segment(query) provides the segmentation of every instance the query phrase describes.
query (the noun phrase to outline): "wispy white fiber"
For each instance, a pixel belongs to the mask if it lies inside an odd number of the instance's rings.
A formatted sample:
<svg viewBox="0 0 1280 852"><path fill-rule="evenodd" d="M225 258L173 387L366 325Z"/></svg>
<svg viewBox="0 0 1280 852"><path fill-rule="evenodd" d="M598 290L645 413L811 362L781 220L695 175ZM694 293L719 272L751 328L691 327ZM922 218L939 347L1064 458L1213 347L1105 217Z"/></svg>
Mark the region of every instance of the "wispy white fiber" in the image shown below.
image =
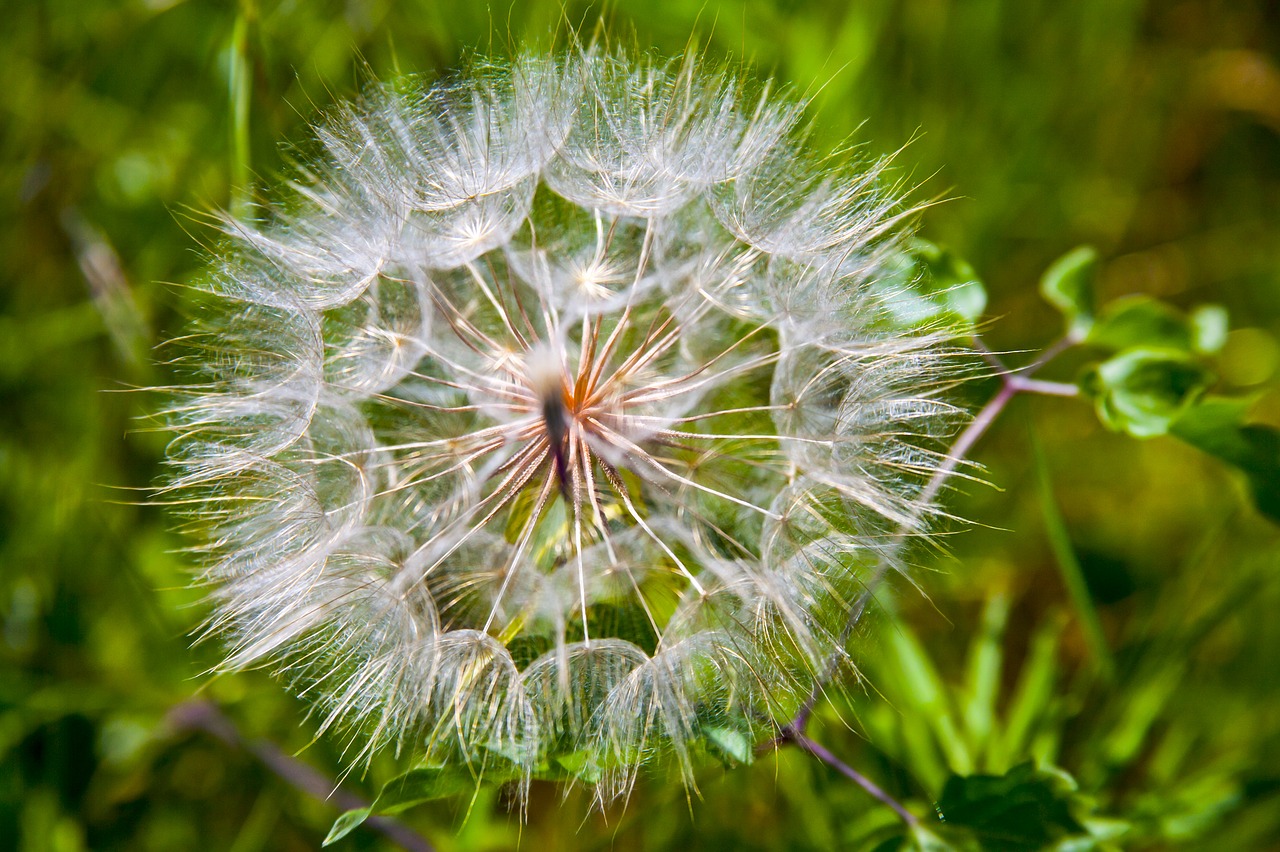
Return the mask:
<svg viewBox="0 0 1280 852"><path fill-rule="evenodd" d="M423 87L400 82L335 110L316 131L319 154L299 167L289 201L250 219L226 219L226 238L204 281L213 310L185 340L185 364L201 376L173 402L170 492L190 523L214 608L206 630L227 642L226 668L272 666L351 737L355 757L387 745L482 770L491 760L513 761L529 775L559 769L598 785L603 797L626 792L642 764L672 758L686 778L719 729L759 738L799 702L841 647L848 611L898 536L926 534L932 510L921 489L942 461L936 444L958 415L938 397L949 373L937 337L894 330L872 287L910 212L885 181L885 164L812 155L799 101L694 57L667 63L589 48L567 55L478 64L454 81Z"/></svg>

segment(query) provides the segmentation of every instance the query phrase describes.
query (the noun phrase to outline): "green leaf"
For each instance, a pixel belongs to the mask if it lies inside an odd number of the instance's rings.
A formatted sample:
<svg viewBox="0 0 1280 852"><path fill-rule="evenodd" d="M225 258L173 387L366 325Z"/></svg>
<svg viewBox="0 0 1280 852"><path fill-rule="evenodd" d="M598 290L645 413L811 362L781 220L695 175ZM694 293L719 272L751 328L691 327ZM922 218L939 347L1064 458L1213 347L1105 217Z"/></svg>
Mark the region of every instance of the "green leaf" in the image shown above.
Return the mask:
<svg viewBox="0 0 1280 852"><path fill-rule="evenodd" d="M1097 608L1084 576L1083 570L1071 541L1070 535L1054 494L1048 466L1038 440L1032 435L1032 443L1045 528L1058 569L1079 620L1086 644L1104 679L1109 681L1114 677L1115 663L1108 645Z"/></svg>
<svg viewBox="0 0 1280 852"><path fill-rule="evenodd" d="M230 65L229 84L232 116L232 136L233 158L232 162L233 212L237 215L248 214L249 195L251 176L250 149L250 108L253 98L253 59L249 54L249 18L243 11L236 16L230 46Z"/></svg>
<svg viewBox="0 0 1280 852"><path fill-rule="evenodd" d="M1085 393L1094 399L1099 417L1108 427L1142 439L1167 433L1175 420L1192 405L1213 381L1212 374L1187 353L1174 350L1136 347L1124 351L1094 367L1082 377L1080 384Z"/></svg>
<svg viewBox="0 0 1280 852"><path fill-rule="evenodd" d="M1170 431L1175 436L1202 451L1240 469L1247 477L1256 506L1267 518L1280 523L1280 430L1263 424L1246 424L1244 420L1252 400L1208 397L1186 410L1172 423Z"/></svg>
<svg viewBox="0 0 1280 852"><path fill-rule="evenodd" d="M1140 295L1120 298L1106 306L1088 333L1087 343L1116 350L1138 347L1164 348L1187 352L1193 350L1193 331L1187 318L1177 309L1158 300L1145 296Z"/></svg>
<svg viewBox="0 0 1280 852"><path fill-rule="evenodd" d="M473 792L480 780L466 765L445 765L418 768L405 773L386 783L372 807L375 814L395 814L421 803L459 794ZM508 776L499 774L490 776L489 780L497 782L508 780Z"/></svg>
<svg viewBox="0 0 1280 852"><path fill-rule="evenodd" d="M572 776L591 784L598 783L602 776L602 768L593 751L587 750L581 750L556 756L554 762Z"/></svg>
<svg viewBox="0 0 1280 852"><path fill-rule="evenodd" d="M1071 777L1058 770L1039 769L1030 761L1015 767L1003 775L953 775L946 783L936 807L947 826L967 828L979 843L981 849L1003 852L1031 852L1072 837L1087 836L1087 829L1074 815L1076 787Z"/></svg>
<svg viewBox="0 0 1280 852"><path fill-rule="evenodd" d="M1009 611L1008 599L1004 594L994 593L988 599L983 613L982 628L972 641L968 653L967 666L968 672L962 713L967 733L976 750L983 750L996 724L998 695L1004 658L1002 642Z"/></svg>
<svg viewBox="0 0 1280 852"><path fill-rule="evenodd" d="M993 766L1004 768L1017 757L1027 756L1038 728L1050 713L1055 699L1054 687L1058 677L1057 666L1059 637L1062 631L1062 620L1055 618L1046 621L1038 628L1032 638L1030 649L1021 669L999 733L998 743L988 752Z"/></svg>
<svg viewBox="0 0 1280 852"><path fill-rule="evenodd" d="M325 838L322 845L327 846L343 838L366 821L371 814L371 808L367 807L347 811L338 817Z"/></svg>
<svg viewBox="0 0 1280 852"><path fill-rule="evenodd" d="M1171 305L1144 295L1134 295L1118 299L1104 307L1087 336L1087 343L1115 350L1139 347L1172 349L1188 353L1215 354L1225 344L1228 328L1228 315L1223 307L1215 305L1203 305L1196 308L1189 316Z"/></svg>
<svg viewBox="0 0 1280 852"><path fill-rule="evenodd" d="M481 780L500 782L508 780L512 777L508 772L485 770L484 777L477 777L467 765L435 765L416 768L392 779L385 784L373 804L366 808L347 811L336 820L325 841L325 846L344 837L373 815L392 815L422 803L462 793L473 792Z"/></svg>
<svg viewBox="0 0 1280 852"><path fill-rule="evenodd" d="M909 247L919 269L926 277L922 284L925 292L941 304L943 308L970 323L976 322L985 310L987 299L985 288L973 267L964 259L951 250L921 239L914 239Z"/></svg>
<svg viewBox="0 0 1280 852"><path fill-rule="evenodd" d="M741 765L750 765L754 759L754 744L749 732L731 726L707 726L702 729L704 737L712 747L714 751L729 759L731 763Z"/></svg>
<svg viewBox="0 0 1280 852"><path fill-rule="evenodd" d="M899 829L890 837L873 847L872 852L968 852L979 849L971 838L963 836L958 832L950 832L954 837L944 837L937 833L937 827L927 827L921 823L916 823L905 830Z"/></svg>
<svg viewBox="0 0 1280 852"><path fill-rule="evenodd" d="M1069 252L1054 262L1045 272L1040 283L1040 291L1046 299L1063 313L1067 320L1067 334L1076 339L1084 339L1093 324L1095 312L1095 285L1098 263L1098 253L1090 246L1081 246Z"/></svg>
<svg viewBox="0 0 1280 852"><path fill-rule="evenodd" d="M982 316L987 300L985 288L971 265L952 251L924 240L916 239L890 263L890 271L877 286L878 294L896 325L907 328L944 323L968 328Z"/></svg>
<svg viewBox="0 0 1280 852"><path fill-rule="evenodd" d="M963 848L941 837L918 822L910 828L909 839L911 844L908 848L915 852L952 852Z"/></svg>
<svg viewBox="0 0 1280 852"><path fill-rule="evenodd" d="M975 765L973 755L952 712L949 690L925 649L906 624L899 623L889 635L886 650L886 659L898 674L897 682L901 687L900 699L913 703L919 717L925 720L949 766L967 771Z"/></svg>
<svg viewBox="0 0 1280 852"><path fill-rule="evenodd" d="M1229 317L1226 309L1218 305L1201 305L1191 312L1190 319L1194 349L1203 354L1209 355L1219 353L1226 342L1229 329Z"/></svg>

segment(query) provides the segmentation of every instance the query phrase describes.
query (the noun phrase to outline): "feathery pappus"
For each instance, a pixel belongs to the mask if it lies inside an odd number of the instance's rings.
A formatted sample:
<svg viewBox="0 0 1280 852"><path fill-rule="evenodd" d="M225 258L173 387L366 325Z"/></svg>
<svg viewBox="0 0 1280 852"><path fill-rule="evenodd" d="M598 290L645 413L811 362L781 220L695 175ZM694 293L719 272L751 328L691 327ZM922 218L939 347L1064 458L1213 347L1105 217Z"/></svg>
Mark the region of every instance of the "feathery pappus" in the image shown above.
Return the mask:
<svg viewBox="0 0 1280 852"><path fill-rule="evenodd" d="M936 443L957 415L941 398L948 355L937 334L903 331L888 321L874 285L912 212L886 183L883 165L809 153L801 101L696 58L666 61L589 49L484 63L443 84L386 86L334 111L315 130L323 152L298 167L291 200L255 219L229 219L203 284L217 308L185 344L201 380L182 390L170 410L172 481L194 530L213 607L206 631L227 641L226 669L273 665L365 754L391 742L440 761L513 762L529 778L570 764L606 798L629 790L639 766L665 757L690 774L713 729L732 728L754 742L795 709L822 668L845 654L842 628L872 569L893 556L895 535L926 533L932 510L921 488L943 460Z"/></svg>

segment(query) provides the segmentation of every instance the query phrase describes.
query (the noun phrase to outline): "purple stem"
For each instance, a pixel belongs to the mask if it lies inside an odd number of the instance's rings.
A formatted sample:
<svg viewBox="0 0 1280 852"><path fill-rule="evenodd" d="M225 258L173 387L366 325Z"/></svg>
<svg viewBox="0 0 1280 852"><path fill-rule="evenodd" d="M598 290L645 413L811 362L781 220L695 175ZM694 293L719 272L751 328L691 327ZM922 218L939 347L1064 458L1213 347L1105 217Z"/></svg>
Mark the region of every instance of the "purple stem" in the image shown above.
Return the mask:
<svg viewBox="0 0 1280 852"><path fill-rule="evenodd" d="M1028 378L1021 376L1010 376L1008 382L1021 392L1028 392L1037 394L1069 397L1078 396L1080 392L1077 385L1070 383L1047 381Z"/></svg>
<svg viewBox="0 0 1280 852"><path fill-rule="evenodd" d="M311 766L286 754L272 743L260 739L248 740L241 735L233 723L213 702L193 699L173 707L166 718L175 731L200 730L230 747L248 752L279 777L298 790L320 800L332 803L344 811L368 807L369 803L358 796L342 789ZM363 823L410 852L434 852L434 847L409 827L389 817L372 816Z"/></svg>
<svg viewBox="0 0 1280 852"><path fill-rule="evenodd" d="M1060 353L1078 342L1073 336L1065 336L1043 351L1038 358L1026 366L1009 370L1000 358L975 335L971 343L985 360L999 371L1000 388L963 431L949 450L944 460L921 491L919 505L930 504L977 442L991 426L1013 397L1022 392L1061 396L1076 396L1079 390L1072 384L1035 380L1031 377ZM838 669L840 657L835 653L815 681L813 688L790 723L783 727L774 744L794 743L845 774L881 801L889 805L910 825L916 818L871 782L839 760L822 746L806 736L805 732L817 702ZM867 583L865 589L851 609L839 640L839 647L843 648L862 617L875 591L889 569L889 559L882 559ZM900 529L893 549L895 553L906 534L906 529Z"/></svg>
<svg viewBox="0 0 1280 852"><path fill-rule="evenodd" d="M792 743L830 766L860 786L873 797L893 809L906 825L915 825L919 819L872 781L842 761L824 746L800 731L791 729L783 732L776 742L781 743Z"/></svg>

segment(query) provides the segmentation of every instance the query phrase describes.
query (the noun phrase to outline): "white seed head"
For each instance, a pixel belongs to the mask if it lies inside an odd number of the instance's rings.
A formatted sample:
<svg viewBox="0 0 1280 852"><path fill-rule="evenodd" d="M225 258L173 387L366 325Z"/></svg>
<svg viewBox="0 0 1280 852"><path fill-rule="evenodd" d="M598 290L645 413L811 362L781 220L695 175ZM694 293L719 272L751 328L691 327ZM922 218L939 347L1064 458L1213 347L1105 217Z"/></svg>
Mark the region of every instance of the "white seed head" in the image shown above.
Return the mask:
<svg viewBox="0 0 1280 852"><path fill-rule="evenodd" d="M883 164L833 164L806 153L801 104L692 59L668 64L589 49L572 55L482 65L448 85L386 88L339 110L319 129L320 161L300 167L293 202L252 222L232 219L205 286L222 310L194 340L190 358L205 374L171 409L173 487L202 535L203 570L215 604L207 629L229 642L228 668L275 665L367 754L387 742L475 766L512 760L530 776L559 768L599 781L602 797L626 791L645 761L673 756L686 777L716 728L756 737L796 708L816 673L841 655L847 613L900 534L922 534L931 513L921 489L942 460L934 444L954 416L938 397L948 360L936 336L893 330L871 286L907 212L883 185Z"/></svg>

